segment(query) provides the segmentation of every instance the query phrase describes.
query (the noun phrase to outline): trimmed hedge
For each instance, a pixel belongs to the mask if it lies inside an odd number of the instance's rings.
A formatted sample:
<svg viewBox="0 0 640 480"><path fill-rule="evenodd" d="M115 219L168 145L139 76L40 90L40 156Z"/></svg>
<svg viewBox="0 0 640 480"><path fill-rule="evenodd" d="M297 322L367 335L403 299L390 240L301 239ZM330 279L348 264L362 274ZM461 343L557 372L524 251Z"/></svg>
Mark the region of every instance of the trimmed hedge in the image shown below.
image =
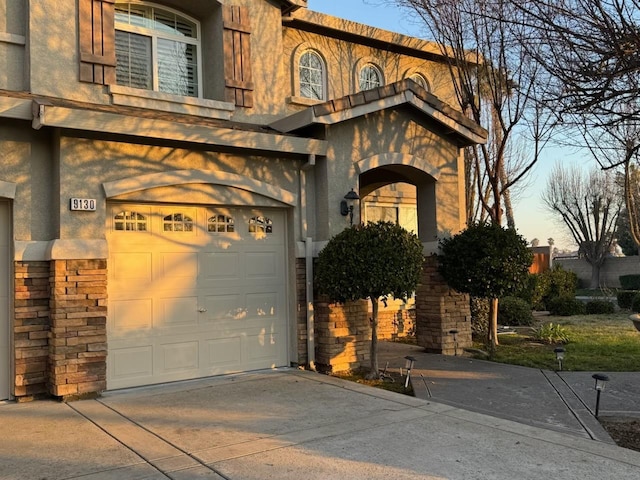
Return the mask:
<svg viewBox="0 0 640 480"><path fill-rule="evenodd" d="M640 292L637 292L632 301L631 308L632 312L636 313L640 313Z"/></svg>
<svg viewBox="0 0 640 480"><path fill-rule="evenodd" d="M586 308L584 303L574 297L564 296L560 296L549 300L547 307L552 315L564 316L581 315L586 313Z"/></svg>
<svg viewBox="0 0 640 480"><path fill-rule="evenodd" d="M625 290L640 290L640 275L636 274L630 274L628 275L623 275L619 276L619 280L622 288Z"/></svg>
<svg viewBox="0 0 640 480"><path fill-rule="evenodd" d="M633 298L640 292L636 290L621 290L616 293L618 305L621 309L631 309L632 306Z"/></svg>
<svg viewBox="0 0 640 480"><path fill-rule="evenodd" d="M586 303L586 314L611 314L615 312L615 308L613 302L605 300L592 300Z"/></svg>
<svg viewBox="0 0 640 480"><path fill-rule="evenodd" d="M528 326L533 324L534 320L530 305L524 300L520 298L511 296L507 296L500 299L498 303L498 321L500 324L512 326Z"/></svg>

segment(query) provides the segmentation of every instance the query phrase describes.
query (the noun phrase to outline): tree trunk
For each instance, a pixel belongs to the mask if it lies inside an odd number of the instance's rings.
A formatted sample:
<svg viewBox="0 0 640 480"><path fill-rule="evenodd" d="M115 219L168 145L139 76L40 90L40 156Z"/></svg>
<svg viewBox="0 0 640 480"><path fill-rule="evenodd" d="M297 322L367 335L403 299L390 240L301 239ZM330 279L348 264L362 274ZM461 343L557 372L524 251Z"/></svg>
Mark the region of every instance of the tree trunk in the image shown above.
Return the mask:
<svg viewBox="0 0 640 480"><path fill-rule="evenodd" d="M590 289L598 289L600 286L600 273L601 265L598 263L594 263L592 264L591 265L591 270Z"/></svg>
<svg viewBox="0 0 640 480"><path fill-rule="evenodd" d="M497 327L498 305L498 298L494 298L490 300L490 309L488 331L488 344L492 351L496 349L494 348L499 344L498 340Z"/></svg>
<svg viewBox="0 0 640 480"><path fill-rule="evenodd" d="M380 375L378 364L377 346L378 342L377 335L379 298L376 297L371 297L372 308L371 329L370 359L370 371L366 378L369 379L378 379Z"/></svg>

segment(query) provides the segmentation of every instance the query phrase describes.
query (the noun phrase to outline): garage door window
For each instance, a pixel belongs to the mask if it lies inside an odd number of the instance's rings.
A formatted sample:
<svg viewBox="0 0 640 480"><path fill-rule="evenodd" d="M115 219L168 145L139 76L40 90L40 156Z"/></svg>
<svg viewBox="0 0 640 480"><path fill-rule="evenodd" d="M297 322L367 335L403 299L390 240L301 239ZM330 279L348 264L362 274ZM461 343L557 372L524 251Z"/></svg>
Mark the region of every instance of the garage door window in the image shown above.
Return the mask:
<svg viewBox="0 0 640 480"><path fill-rule="evenodd" d="M254 216L249 221L249 233L265 233L269 234L273 233L273 223L271 219L263 216Z"/></svg>
<svg viewBox="0 0 640 480"><path fill-rule="evenodd" d="M114 216L114 226L115 230L124 231L147 231L148 222L146 216L134 211L121 211Z"/></svg>
<svg viewBox="0 0 640 480"><path fill-rule="evenodd" d="M164 217L163 222L163 231L168 232L193 232L193 219L189 216L182 213L174 213Z"/></svg>
<svg viewBox="0 0 640 480"><path fill-rule="evenodd" d="M216 214L208 218L207 226L208 232L213 233L218 233L235 232L234 221L232 217L221 214Z"/></svg>

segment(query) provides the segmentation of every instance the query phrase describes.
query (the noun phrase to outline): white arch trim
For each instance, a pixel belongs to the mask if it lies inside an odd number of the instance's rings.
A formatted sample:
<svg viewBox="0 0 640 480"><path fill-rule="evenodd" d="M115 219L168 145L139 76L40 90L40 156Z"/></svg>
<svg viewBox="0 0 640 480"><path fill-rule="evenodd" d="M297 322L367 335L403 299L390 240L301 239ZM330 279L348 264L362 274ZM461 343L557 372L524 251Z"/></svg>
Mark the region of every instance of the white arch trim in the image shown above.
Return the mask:
<svg viewBox="0 0 640 480"><path fill-rule="evenodd" d="M0 197L5 198L11 199L15 199L16 189L17 184L12 182L0 181Z"/></svg>
<svg viewBox="0 0 640 480"><path fill-rule="evenodd" d="M384 166L391 165L397 165L410 166L426 173L433 177L437 181L441 174L440 170L427 163L424 159L412 155L396 153L385 153L363 159L358 161L355 166L358 174Z"/></svg>
<svg viewBox="0 0 640 480"><path fill-rule="evenodd" d="M107 198L112 198L121 195L154 188L191 184L206 184L228 186L254 193L273 199L294 207L297 203L297 195L289 191L261 181L248 177L232 173L208 170L178 170L174 171L143 175L102 183Z"/></svg>

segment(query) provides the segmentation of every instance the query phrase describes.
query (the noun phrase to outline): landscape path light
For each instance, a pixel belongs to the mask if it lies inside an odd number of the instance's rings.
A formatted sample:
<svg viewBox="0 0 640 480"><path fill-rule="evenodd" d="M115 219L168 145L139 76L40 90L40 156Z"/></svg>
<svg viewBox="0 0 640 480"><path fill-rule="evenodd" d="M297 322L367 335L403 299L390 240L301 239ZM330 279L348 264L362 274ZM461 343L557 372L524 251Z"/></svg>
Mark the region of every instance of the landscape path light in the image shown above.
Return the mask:
<svg viewBox="0 0 640 480"><path fill-rule="evenodd" d="M459 333L457 329L453 329L448 332L452 335L453 335L454 347L454 355L457 356L457 349L458 345L457 340L457 334Z"/></svg>
<svg viewBox="0 0 640 480"><path fill-rule="evenodd" d="M405 356L405 368L407 371L405 383L404 387L407 388L409 383L411 372L416 360L415 357L411 356Z"/></svg>
<svg viewBox="0 0 640 480"><path fill-rule="evenodd" d="M554 349L554 351L559 367L559 371L562 371L562 366L564 358L565 353L565 349L561 347L558 347Z"/></svg>
<svg viewBox="0 0 640 480"><path fill-rule="evenodd" d="M595 413L595 417L598 418L599 412L600 396L605 387L606 382L608 382L610 378L606 375L597 373L591 376L595 381L594 387L597 392L596 404Z"/></svg>

